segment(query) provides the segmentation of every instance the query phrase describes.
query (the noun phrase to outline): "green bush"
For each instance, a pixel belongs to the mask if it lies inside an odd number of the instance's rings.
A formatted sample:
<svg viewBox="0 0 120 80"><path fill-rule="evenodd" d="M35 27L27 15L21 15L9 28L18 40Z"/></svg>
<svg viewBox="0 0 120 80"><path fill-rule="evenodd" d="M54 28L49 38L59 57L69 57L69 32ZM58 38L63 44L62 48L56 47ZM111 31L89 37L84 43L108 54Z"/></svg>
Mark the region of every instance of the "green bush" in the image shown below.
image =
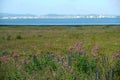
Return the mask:
<svg viewBox="0 0 120 80"><path fill-rule="evenodd" d="M22 36L21 35L17 35L16 38L17 39L22 39Z"/></svg>
<svg viewBox="0 0 120 80"><path fill-rule="evenodd" d="M43 36L39 34L38 37L42 37Z"/></svg>

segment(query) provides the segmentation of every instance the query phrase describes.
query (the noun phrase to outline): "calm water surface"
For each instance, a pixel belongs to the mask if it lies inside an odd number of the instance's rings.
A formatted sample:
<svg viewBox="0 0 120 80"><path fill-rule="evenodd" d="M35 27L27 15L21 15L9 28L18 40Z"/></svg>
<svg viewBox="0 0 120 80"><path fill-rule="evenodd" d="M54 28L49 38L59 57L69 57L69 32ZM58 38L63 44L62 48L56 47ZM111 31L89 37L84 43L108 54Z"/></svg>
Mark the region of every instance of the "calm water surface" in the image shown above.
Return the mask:
<svg viewBox="0 0 120 80"><path fill-rule="evenodd" d="M0 19L0 25L120 25L120 18L73 18L75 19L72 18L70 19Z"/></svg>

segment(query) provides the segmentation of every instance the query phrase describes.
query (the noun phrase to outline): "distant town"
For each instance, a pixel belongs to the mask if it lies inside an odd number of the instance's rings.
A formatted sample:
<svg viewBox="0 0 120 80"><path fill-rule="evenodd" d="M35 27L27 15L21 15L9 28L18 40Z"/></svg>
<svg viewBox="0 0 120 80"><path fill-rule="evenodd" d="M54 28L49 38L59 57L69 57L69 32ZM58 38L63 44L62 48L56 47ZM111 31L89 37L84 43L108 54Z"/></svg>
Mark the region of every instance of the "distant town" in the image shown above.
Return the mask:
<svg viewBox="0 0 120 80"><path fill-rule="evenodd" d="M11 15L7 14L9 15L0 15L0 19L44 19L49 18L58 19L62 19L66 18L64 19L69 18L67 19L72 18L120 18L120 16L116 16L104 15L58 15L54 14L48 15L42 15L38 16L34 15Z"/></svg>

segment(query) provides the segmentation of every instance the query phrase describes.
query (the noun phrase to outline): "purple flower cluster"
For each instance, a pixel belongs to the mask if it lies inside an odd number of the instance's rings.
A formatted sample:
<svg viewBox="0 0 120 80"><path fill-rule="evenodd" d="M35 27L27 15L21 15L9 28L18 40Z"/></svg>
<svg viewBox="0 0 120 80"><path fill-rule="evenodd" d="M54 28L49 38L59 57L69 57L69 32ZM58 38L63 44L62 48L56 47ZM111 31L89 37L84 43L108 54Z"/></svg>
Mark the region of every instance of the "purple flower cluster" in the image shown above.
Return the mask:
<svg viewBox="0 0 120 80"><path fill-rule="evenodd" d="M8 63L9 59L7 56L2 56L4 57L1 57L2 62L4 63Z"/></svg>
<svg viewBox="0 0 120 80"><path fill-rule="evenodd" d="M83 44L82 42L78 42L80 43L76 43L76 45L78 49L79 53L81 51Z"/></svg>
<svg viewBox="0 0 120 80"><path fill-rule="evenodd" d="M18 53L14 53L12 56L14 57L12 58L16 58L20 56Z"/></svg>
<svg viewBox="0 0 120 80"><path fill-rule="evenodd" d="M115 58L120 58L120 53L118 53L112 56L114 57L112 58L117 59Z"/></svg>

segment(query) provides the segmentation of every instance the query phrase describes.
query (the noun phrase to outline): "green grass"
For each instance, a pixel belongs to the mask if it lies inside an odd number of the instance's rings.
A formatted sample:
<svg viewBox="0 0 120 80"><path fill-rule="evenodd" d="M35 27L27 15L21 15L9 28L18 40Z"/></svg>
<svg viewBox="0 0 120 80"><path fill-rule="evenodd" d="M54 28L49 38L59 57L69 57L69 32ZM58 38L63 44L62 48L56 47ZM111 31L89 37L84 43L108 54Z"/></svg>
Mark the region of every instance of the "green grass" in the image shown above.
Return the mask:
<svg viewBox="0 0 120 80"><path fill-rule="evenodd" d="M3 64L1 59L1 70L8 69L8 71L4 70L6 75L4 79L10 79L12 80L16 78L22 80L26 77L26 80L30 79L31 80L35 79L36 80L50 80L78 80L95 80L95 76L99 71L96 70L99 68L101 74L100 77L103 77L102 80L110 80L104 77L108 72L114 68L115 64L116 64L112 57L115 53L120 53L120 26L92 26L72 27L33 27L26 27L20 26L22 27L0 27L0 56L8 56L10 59L9 64ZM60 56L68 58L69 55L72 55L71 59L72 65L66 68L62 64L59 65L57 61L59 55ZM83 44L82 48L86 51L86 56L82 57L82 56L75 57L78 53L76 46L76 42L82 42ZM22 59L24 62L24 60L28 60L32 63L28 65L27 66L23 64L22 63L20 70L16 69L15 65L21 65L15 62L19 62ZM99 54L97 53L96 55L93 51L93 47L96 45L100 46L99 47ZM13 53L17 53L21 56L16 59L12 58ZM103 57L108 58L109 62L105 63L101 63ZM69 49L69 45L75 47L75 50L70 53ZM52 54L56 56L54 61L49 60L49 58ZM98 62L92 62L93 58L93 56L97 56L98 60ZM88 65L94 66L95 71L91 71L90 68L92 68ZM36 60L33 59L34 55L38 55L37 56ZM116 75L114 80L116 80L120 78ZM63 62L64 63L69 61L66 58ZM42 71L38 70L42 67ZM13 71L10 71L12 67ZM70 70L74 70L71 73ZM107 65L104 64L109 64L109 66ZM98 79L96 79L96 80L100 80ZM83 66L85 65L86 67ZM7 77L9 76L10 78Z"/></svg>
<svg viewBox="0 0 120 80"><path fill-rule="evenodd" d="M51 45L52 51L55 52L57 52L56 51L61 53L62 50L67 50L70 45L72 45L78 41L79 42L83 42L84 44L85 49L89 50L90 47L90 50L92 46L96 44L99 45L104 53L115 53L120 52L120 32L120 27L101 27L103 26L97 27L99 26L95 27L96 26L92 27L57 27L9 27L4 27L0 28L0 51L9 50L15 52L28 52L28 49L31 49L32 46L34 46L38 49L44 51L46 51L46 45ZM17 39L17 36L21 36L21 39ZM10 39L6 39L10 37Z"/></svg>

